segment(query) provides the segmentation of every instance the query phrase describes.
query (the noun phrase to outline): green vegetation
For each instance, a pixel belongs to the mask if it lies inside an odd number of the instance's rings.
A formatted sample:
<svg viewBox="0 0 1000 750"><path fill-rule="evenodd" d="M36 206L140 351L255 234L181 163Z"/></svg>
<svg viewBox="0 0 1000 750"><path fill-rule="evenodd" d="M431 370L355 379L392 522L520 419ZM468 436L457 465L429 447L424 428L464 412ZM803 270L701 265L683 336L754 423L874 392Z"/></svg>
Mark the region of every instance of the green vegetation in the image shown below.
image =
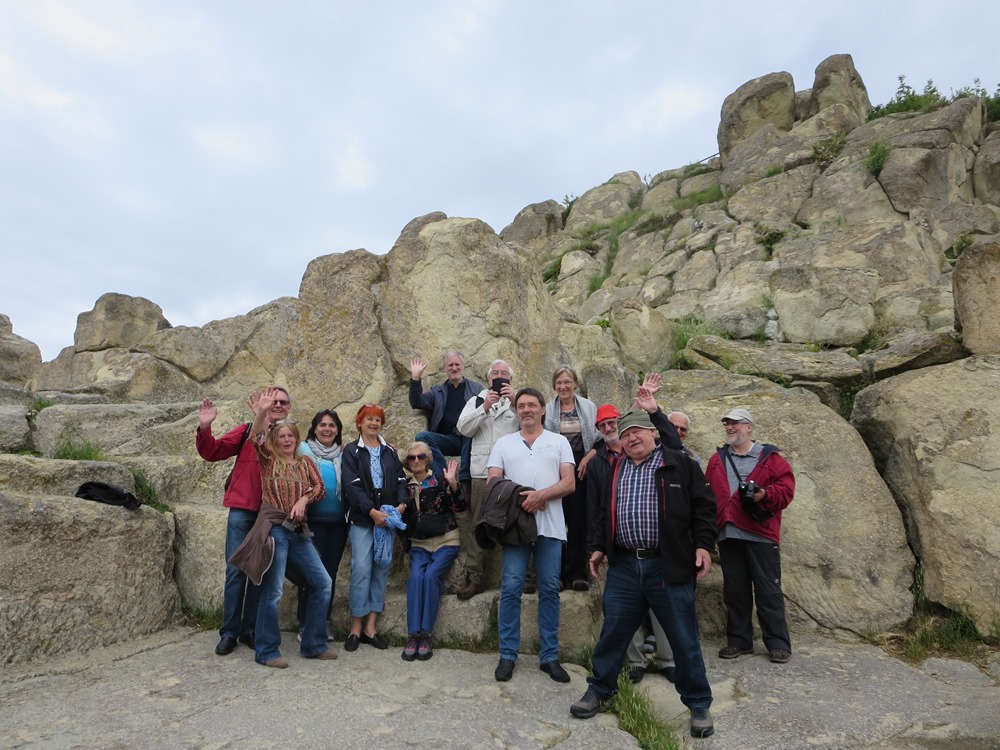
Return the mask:
<svg viewBox="0 0 1000 750"><path fill-rule="evenodd" d="M165 503L160 501L158 492L155 486L149 478L145 471L140 468L133 468L131 471L134 482L136 496L146 505L161 512L170 512L170 507Z"/></svg>
<svg viewBox="0 0 1000 750"><path fill-rule="evenodd" d="M629 194L628 206L630 210L636 210L640 208L642 203L645 192L641 189L632 189Z"/></svg>
<svg viewBox="0 0 1000 750"><path fill-rule="evenodd" d="M595 320L594 325L607 329L609 329L611 326L610 320L605 318Z"/></svg>
<svg viewBox="0 0 1000 750"><path fill-rule="evenodd" d="M717 168L704 163L694 163L686 165L683 169L683 177L688 178L716 171L718 171Z"/></svg>
<svg viewBox="0 0 1000 750"><path fill-rule="evenodd" d="M646 217L635 225L634 229L636 236L642 236L653 232L664 231L672 229L681 218L680 213L675 212L670 214L651 213L646 215Z"/></svg>
<svg viewBox="0 0 1000 750"><path fill-rule="evenodd" d="M617 693L613 701L612 708L617 715L619 728L634 736L643 750L675 750L681 747L674 728L663 722L655 716L649 698L628 680L626 667L619 676Z"/></svg>
<svg viewBox="0 0 1000 750"><path fill-rule="evenodd" d="M604 282L608 277L608 273L593 273L589 279L589 294L592 294L601 288Z"/></svg>
<svg viewBox="0 0 1000 750"><path fill-rule="evenodd" d="M865 165L868 172L877 178L884 167L892 148L889 144L882 142L875 142L870 145L868 154L865 160Z"/></svg>
<svg viewBox="0 0 1000 750"><path fill-rule="evenodd" d="M77 426L68 424L64 430L60 440L53 453L53 458L63 460L77 460L100 461L107 458L102 449L98 444L82 437Z"/></svg>
<svg viewBox="0 0 1000 750"><path fill-rule="evenodd" d="M53 405L52 401L44 397L36 397L29 406L26 416L28 422L34 422L39 412L48 407Z"/></svg>
<svg viewBox="0 0 1000 750"><path fill-rule="evenodd" d="M681 351L676 354L673 369L682 370L691 370L698 369L698 363L692 360L682 351Z"/></svg>
<svg viewBox="0 0 1000 750"><path fill-rule="evenodd" d="M705 204L720 201L723 199L722 187L717 185L712 187L689 195L685 197L675 199L671 202L674 210L679 212Z"/></svg>
<svg viewBox="0 0 1000 750"><path fill-rule="evenodd" d="M754 223L754 238L756 243L762 246L765 250L767 260L772 259L774 246L786 236L786 232L783 230L769 228L759 223Z"/></svg>
<svg viewBox="0 0 1000 750"><path fill-rule="evenodd" d="M837 135L819 142L813 145L813 155L814 161L818 163L823 170L832 163L840 154L843 150L846 144L846 133L838 133Z"/></svg>
<svg viewBox="0 0 1000 750"><path fill-rule="evenodd" d="M968 233L963 232L959 236L954 245L949 248L945 251L946 258L953 264L964 251L966 249L973 244L973 237Z"/></svg>
<svg viewBox="0 0 1000 750"><path fill-rule="evenodd" d="M764 173L764 178L772 177L782 173L784 171L783 166L779 164L771 167Z"/></svg>
<svg viewBox="0 0 1000 750"><path fill-rule="evenodd" d="M694 335L712 335L724 338L730 338L729 334L713 324L704 322L701 318L690 316L672 321L673 351L679 351L686 348L689 341Z"/></svg>
<svg viewBox="0 0 1000 750"><path fill-rule="evenodd" d="M212 609L207 609L195 607L185 604L182 607L182 611L188 624L193 627L197 627L204 630L217 630L222 626L224 619L222 606Z"/></svg>
<svg viewBox="0 0 1000 750"><path fill-rule="evenodd" d="M562 212L562 225L564 226L567 217L578 198L576 195L566 194L563 200L564 208Z"/></svg>
<svg viewBox="0 0 1000 750"><path fill-rule="evenodd" d="M897 76L898 84L897 91L892 99L884 105L875 105L867 116L869 121L891 114L909 112L924 112L941 105L953 102L961 98L978 97L983 103L986 109L986 123L1000 121L1000 83L991 95L977 77L971 86L964 86L957 90L953 90L950 97L942 95L932 80L928 80L920 93L907 84L905 75Z"/></svg>
<svg viewBox="0 0 1000 750"><path fill-rule="evenodd" d="M562 256L560 255L543 270L542 277L546 283L554 284L558 278L561 268Z"/></svg>

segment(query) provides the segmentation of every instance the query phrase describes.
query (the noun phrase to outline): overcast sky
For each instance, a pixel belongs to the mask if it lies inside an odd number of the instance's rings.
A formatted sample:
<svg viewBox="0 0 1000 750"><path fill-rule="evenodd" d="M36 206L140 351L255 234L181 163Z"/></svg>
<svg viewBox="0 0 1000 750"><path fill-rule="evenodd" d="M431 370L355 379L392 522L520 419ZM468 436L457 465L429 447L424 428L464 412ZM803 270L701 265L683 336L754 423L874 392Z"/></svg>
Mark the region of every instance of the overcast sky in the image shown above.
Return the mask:
<svg viewBox="0 0 1000 750"><path fill-rule="evenodd" d="M715 155L720 106L726 96L750 78L788 70L798 89L811 87L815 67L830 54L850 52L875 104L891 99L901 73L918 89L931 77L945 94L979 78L992 93L1000 81L994 39L1000 16L996 0L706 3L480 0L384 2L124 0L0 0L0 312L10 316L17 334L36 342L47 361L72 342L77 317L107 291L145 297L159 304L172 325L196 325L245 312L282 295L296 295L306 264L316 256L358 248L384 254L410 219L433 211L482 219L499 232L527 204L582 193L624 170L650 175Z"/></svg>

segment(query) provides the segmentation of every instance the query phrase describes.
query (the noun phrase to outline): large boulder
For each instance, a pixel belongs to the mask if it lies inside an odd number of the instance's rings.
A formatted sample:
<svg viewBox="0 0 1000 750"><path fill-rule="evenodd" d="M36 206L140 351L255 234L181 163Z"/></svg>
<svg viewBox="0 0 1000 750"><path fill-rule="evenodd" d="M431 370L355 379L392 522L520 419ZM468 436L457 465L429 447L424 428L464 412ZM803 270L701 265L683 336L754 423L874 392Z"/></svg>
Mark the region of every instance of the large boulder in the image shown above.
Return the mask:
<svg viewBox="0 0 1000 750"><path fill-rule="evenodd" d="M878 274L871 270L794 266L778 269L769 279L771 295L780 320L783 333L790 342L824 345L851 346L860 342L868 333L874 322L874 306Z"/></svg>
<svg viewBox="0 0 1000 750"><path fill-rule="evenodd" d="M1000 356L982 355L947 364L905 373L872 385L857 394L851 420L869 447L878 468L904 512L909 541L921 564L925 598L970 616L982 633L995 633L999 615L995 583L1000 579L1000 510L995 479L1000 453L1000 434L992 427L1000 422L1000 404L995 397L1000 375Z"/></svg>
<svg viewBox="0 0 1000 750"><path fill-rule="evenodd" d="M814 83L810 91L808 110L808 115L813 116L831 105L840 104L847 106L856 119L856 125L865 121L871 109L871 105L867 90L861 77L854 65L853 58L848 54L837 54L827 58L818 65L815 71Z"/></svg>
<svg viewBox="0 0 1000 750"><path fill-rule="evenodd" d="M996 304L1000 296L1000 242L993 241L975 244L968 248L959 256L953 276L953 284L956 316L960 322L965 346L971 353L980 354L1000 351L1000 305Z"/></svg>
<svg viewBox="0 0 1000 750"><path fill-rule="evenodd" d="M42 359L39 347L32 342L13 333L13 327L9 317L4 314L0 314L0 382L21 386L29 382L42 363Z"/></svg>
<svg viewBox="0 0 1000 750"><path fill-rule="evenodd" d="M143 506L135 511L71 497L0 492L0 664L104 646L178 624L181 604L173 577L173 518Z"/></svg>
<svg viewBox="0 0 1000 750"><path fill-rule="evenodd" d="M724 167L734 146L747 138L766 125L772 125L780 134L790 131L795 121L795 91L792 76L786 72L777 72L756 78L744 84L726 98L722 107L717 137L721 159Z"/></svg>
<svg viewBox="0 0 1000 750"><path fill-rule="evenodd" d="M994 130L985 140L977 155L973 171L973 182L976 196L980 201L994 205L1000 205L1000 130Z"/></svg>
<svg viewBox="0 0 1000 750"><path fill-rule="evenodd" d="M106 293L99 298L92 311L79 314L74 340L74 348L78 352L117 348L130 348L148 339L156 332L170 327L159 306L144 298L115 293Z"/></svg>
<svg viewBox="0 0 1000 750"><path fill-rule="evenodd" d="M500 232L499 237L506 242L530 245L540 240L545 240L563 229L563 206L553 199L539 203L530 204L520 211L511 223Z"/></svg>

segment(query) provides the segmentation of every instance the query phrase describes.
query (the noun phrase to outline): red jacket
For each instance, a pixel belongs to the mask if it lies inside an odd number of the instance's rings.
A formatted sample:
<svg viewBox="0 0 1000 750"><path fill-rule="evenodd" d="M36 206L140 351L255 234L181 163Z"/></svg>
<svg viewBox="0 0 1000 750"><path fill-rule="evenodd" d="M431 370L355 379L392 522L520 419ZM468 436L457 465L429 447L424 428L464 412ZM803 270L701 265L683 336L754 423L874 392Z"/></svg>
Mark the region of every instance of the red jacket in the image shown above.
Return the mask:
<svg viewBox="0 0 1000 750"><path fill-rule="evenodd" d="M782 510L791 503L794 495L795 479L789 463L781 456L778 447L764 443L761 459L744 481L753 481L766 490L766 496L759 502L760 507L773 513L772 517L762 523L757 522L744 512L738 493L730 493L726 469L725 447L721 447L710 457L705 474L715 495L717 503L716 519L718 529L722 530L726 523L732 523L739 528L763 536L779 544Z"/></svg>
<svg viewBox="0 0 1000 750"><path fill-rule="evenodd" d="M246 422L234 428L218 439L213 436L210 428L196 431L196 447L201 457L210 462L222 461L233 457L239 452L234 467L231 480L225 492L223 503L224 507L242 509L256 512L260 511L262 494L261 472L256 450L249 435L240 449L240 443L249 426Z"/></svg>

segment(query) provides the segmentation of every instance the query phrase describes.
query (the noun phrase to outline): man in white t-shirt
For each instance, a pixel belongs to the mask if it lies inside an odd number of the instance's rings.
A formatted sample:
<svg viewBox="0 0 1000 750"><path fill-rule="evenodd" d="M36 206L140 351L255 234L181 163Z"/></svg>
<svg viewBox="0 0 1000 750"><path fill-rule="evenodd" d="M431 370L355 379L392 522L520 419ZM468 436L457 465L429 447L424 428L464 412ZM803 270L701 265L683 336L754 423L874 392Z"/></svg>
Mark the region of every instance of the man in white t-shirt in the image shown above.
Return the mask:
<svg viewBox="0 0 1000 750"><path fill-rule="evenodd" d="M543 429L545 396L534 388L523 388L514 396L514 408L520 423L520 430L497 440L490 454L488 478L500 477L534 489L523 492L522 508L535 515L538 535L535 544L505 545L502 553L503 567L501 593L498 612L499 663L494 675L497 681L509 681L512 676L520 644L521 599L529 557L534 554L538 594L538 627L541 646L539 656L540 668L558 682L569 682L570 677L557 661L560 605L559 589L562 545L567 537L561 499L575 489L575 463L570 445L566 437Z"/></svg>

